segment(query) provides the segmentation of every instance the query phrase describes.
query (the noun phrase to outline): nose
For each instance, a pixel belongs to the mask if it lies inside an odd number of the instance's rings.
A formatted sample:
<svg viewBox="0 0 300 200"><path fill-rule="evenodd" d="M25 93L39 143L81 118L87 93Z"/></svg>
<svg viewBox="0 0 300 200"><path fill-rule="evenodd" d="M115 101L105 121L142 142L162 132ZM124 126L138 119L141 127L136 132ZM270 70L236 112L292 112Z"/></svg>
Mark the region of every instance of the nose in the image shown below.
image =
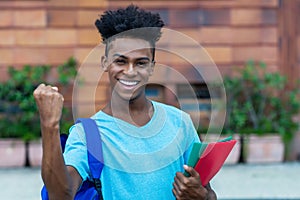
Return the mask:
<svg viewBox="0 0 300 200"><path fill-rule="evenodd" d="M135 76L137 73L133 63L129 63L126 69L123 71L125 75L126 74L128 76Z"/></svg>

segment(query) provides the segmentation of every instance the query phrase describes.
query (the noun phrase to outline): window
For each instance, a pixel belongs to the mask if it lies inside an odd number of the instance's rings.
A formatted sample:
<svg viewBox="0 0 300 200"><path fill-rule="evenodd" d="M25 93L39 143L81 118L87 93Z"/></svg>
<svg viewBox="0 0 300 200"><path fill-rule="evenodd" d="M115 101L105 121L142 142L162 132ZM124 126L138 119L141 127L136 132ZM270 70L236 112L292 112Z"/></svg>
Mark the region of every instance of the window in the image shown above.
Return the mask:
<svg viewBox="0 0 300 200"><path fill-rule="evenodd" d="M200 84L194 84L190 85L186 84L179 84L177 87L177 91L180 107L182 110L190 114L193 121L196 125L204 126L204 127L208 126L210 119L211 109L212 111L211 100L213 98L220 98L220 93L218 89L219 88L212 88L208 89L207 85L203 83L198 83Z"/></svg>

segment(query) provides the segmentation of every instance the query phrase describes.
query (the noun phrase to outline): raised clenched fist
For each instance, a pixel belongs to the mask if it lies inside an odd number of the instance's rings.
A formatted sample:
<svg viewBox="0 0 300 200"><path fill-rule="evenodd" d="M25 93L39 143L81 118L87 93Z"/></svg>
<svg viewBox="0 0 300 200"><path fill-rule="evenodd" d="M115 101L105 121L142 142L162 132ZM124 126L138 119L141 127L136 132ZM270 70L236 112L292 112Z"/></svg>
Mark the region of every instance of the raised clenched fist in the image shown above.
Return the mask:
<svg viewBox="0 0 300 200"><path fill-rule="evenodd" d="M59 129L59 124L61 117L64 99L62 95L58 92L58 88L50 86L51 85L40 84L35 90L33 94L40 114L41 126L45 127L46 128L55 128Z"/></svg>

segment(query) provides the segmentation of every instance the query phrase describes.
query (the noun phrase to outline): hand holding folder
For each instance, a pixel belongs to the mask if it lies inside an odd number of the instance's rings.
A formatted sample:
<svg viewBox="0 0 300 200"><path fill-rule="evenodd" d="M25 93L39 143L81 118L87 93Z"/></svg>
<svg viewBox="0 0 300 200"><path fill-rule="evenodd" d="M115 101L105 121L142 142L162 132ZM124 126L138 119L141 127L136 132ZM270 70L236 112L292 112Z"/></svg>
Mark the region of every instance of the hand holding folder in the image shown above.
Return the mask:
<svg viewBox="0 0 300 200"><path fill-rule="evenodd" d="M194 143L187 165L193 167L199 173L201 181L203 186L206 186L210 180L214 177L221 168L237 141L236 140L232 140L232 137L228 137L223 140L215 142L207 143ZM186 172L183 173L187 176L189 176L190 175Z"/></svg>

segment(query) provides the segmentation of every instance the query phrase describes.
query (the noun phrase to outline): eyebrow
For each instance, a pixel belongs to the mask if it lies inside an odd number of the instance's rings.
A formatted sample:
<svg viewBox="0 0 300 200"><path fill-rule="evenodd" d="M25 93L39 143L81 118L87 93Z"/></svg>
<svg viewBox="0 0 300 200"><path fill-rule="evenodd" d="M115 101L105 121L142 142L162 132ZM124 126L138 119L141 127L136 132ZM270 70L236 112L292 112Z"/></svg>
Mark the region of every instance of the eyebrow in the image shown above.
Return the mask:
<svg viewBox="0 0 300 200"><path fill-rule="evenodd" d="M120 57L124 59L128 59L129 58L121 54L116 53L116 54L113 55L113 57ZM141 57L136 59L137 60L146 60L150 61L151 60L147 57Z"/></svg>

